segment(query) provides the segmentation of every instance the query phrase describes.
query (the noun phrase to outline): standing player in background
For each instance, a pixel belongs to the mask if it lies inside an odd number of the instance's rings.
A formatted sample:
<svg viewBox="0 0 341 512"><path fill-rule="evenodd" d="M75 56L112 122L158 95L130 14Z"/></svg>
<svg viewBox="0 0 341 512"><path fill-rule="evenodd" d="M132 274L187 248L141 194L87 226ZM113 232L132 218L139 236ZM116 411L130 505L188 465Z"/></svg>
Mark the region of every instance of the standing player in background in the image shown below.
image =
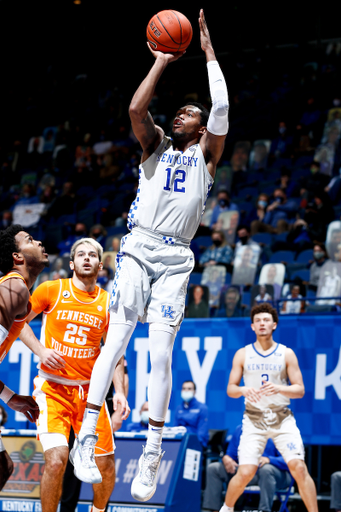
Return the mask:
<svg viewBox="0 0 341 512"><path fill-rule="evenodd" d="M0 279L0 362L2 362L20 333L24 326L28 315L31 310L31 306L29 289L33 286L38 275L49 264L48 257L40 241L36 241L19 225L13 225L0 232L0 270L3 275ZM37 420L39 412L38 404L31 397L18 395L8 387L0 380L0 398L13 410L23 413L29 421L33 422ZM3 445L0 434L0 491L13 471L13 464Z"/></svg>
<svg viewBox="0 0 341 512"><path fill-rule="evenodd" d="M28 322L43 311L41 342L35 337L31 328L27 324L20 336L22 340L40 359L38 376L34 380L34 396L39 405L40 413L37 423L38 436L42 444L45 456L45 467L41 482L41 500L43 512L56 512L62 491L63 477L69 454L68 441L71 425L78 434L84 412L92 368L100 352L101 339L105 336L109 321L108 307L110 296L106 291L96 286L97 275L102 266L103 247L93 239L86 238L76 241L70 250L70 267L73 272L72 278L43 282L32 295L32 310L28 318ZM104 511L115 484L114 445L110 417L105 404L101 409L97 430L99 438L95 454L100 472L102 476L99 482L94 482L93 512ZM122 406L123 420L129 415L129 408L124 394L124 361L122 357L118 362L114 376L116 394L114 398L114 410L119 402ZM55 351L47 361L46 354L51 351ZM70 455L71 462L73 454L71 450Z"/></svg>
<svg viewBox="0 0 341 512"><path fill-rule="evenodd" d="M272 438L277 449L283 457L292 475L297 483L299 492L308 512L318 512L315 486L304 461L304 448L301 436L292 412L289 408L291 398L303 398L305 391L302 376L295 353L289 348L273 341L273 333L277 326L278 320L277 310L266 302L251 308L251 327L256 335L256 342L237 351L234 357L227 390L228 395L233 398L245 397L245 410L243 418L243 429L238 450L239 467L236 474L229 482L224 505L219 512L232 512L237 500L256 473L268 438ZM243 377L244 385L239 385Z"/></svg>
<svg viewBox="0 0 341 512"><path fill-rule="evenodd" d="M189 245L199 225L208 194L212 186L217 164L222 155L228 127L228 95L224 77L215 55L202 9L199 20L201 46L206 56L212 108L210 113L200 104L191 103L180 108L177 112L173 125L172 138L167 137L162 129L155 125L148 108L159 80L167 65L177 60L184 53L166 54L150 49L155 59L154 64L132 98L129 111L133 130L142 147L143 152L139 170L139 186L128 216L128 227L132 232L122 239L110 305L111 318L107 342L94 368L89 393L87 406L77 445L75 464L76 473L80 473L91 455L96 441L96 419L111 381L115 365L125 351L138 320L149 322L149 341L151 368L148 391L149 413L149 427L146 446L140 459L140 471L132 484L132 496L139 501L148 501L156 491L156 476L162 455L161 446L163 429L170 398L172 384L171 365L174 340L183 317L188 279L194 265L194 257ZM84 446L84 441L91 434L93 439L93 446ZM98 471L95 466L92 470L95 475Z"/></svg>

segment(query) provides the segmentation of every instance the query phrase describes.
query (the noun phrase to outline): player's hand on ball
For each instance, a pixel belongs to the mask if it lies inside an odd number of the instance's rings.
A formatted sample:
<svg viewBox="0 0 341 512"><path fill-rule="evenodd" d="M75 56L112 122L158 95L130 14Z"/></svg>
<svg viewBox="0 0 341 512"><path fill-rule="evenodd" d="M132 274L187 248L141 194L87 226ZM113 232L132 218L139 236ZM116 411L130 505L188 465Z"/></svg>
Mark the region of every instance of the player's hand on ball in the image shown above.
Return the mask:
<svg viewBox="0 0 341 512"><path fill-rule="evenodd" d="M152 54L155 58L164 58L167 62L168 63L178 60L180 57L186 53L186 50L181 51L176 53L164 53L153 49L149 42L147 42L147 45Z"/></svg>
<svg viewBox="0 0 341 512"><path fill-rule="evenodd" d="M32 397L28 396L23 396L14 394L7 404L10 408L25 415L28 420L33 423L38 419L39 415L39 406Z"/></svg>

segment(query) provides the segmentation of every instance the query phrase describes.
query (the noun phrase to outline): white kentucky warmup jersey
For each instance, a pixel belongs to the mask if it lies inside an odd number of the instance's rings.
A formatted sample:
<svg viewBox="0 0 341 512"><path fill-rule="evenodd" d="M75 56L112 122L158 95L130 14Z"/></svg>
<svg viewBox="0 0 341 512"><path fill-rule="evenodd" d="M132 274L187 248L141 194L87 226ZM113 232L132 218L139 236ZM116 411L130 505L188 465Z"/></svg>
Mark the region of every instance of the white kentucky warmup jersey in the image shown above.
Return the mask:
<svg viewBox="0 0 341 512"><path fill-rule="evenodd" d="M166 236L179 238L190 241L194 237L204 211L208 194L213 184L213 179L208 172L203 153L199 144L193 145L184 152L173 150L172 141L169 137L165 136L155 152L144 162L139 166L139 184L136 198L131 206L128 217L128 229L130 230L137 226Z"/></svg>
<svg viewBox="0 0 341 512"><path fill-rule="evenodd" d="M259 389L264 381L269 381L278 385L288 385L288 378L286 370L285 353L286 347L278 343L275 349L269 355L263 355L258 352L253 344L250 344L245 347L245 357L243 377L245 386ZM254 408L265 410L272 406L278 407L279 406L287 407L290 403L290 399L279 393L271 396L263 396L258 402L251 402L245 399L246 406L250 405Z"/></svg>

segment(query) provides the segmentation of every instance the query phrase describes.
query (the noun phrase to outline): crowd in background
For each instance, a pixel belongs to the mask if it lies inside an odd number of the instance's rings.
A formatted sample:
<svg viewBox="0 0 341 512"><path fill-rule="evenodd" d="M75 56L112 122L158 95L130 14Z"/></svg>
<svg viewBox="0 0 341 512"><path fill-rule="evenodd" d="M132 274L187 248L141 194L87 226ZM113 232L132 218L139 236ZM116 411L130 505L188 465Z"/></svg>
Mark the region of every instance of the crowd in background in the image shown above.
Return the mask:
<svg viewBox="0 0 341 512"><path fill-rule="evenodd" d="M316 48L271 49L222 57L220 61L227 80L230 98L230 129L224 154L218 166L216 177L201 224L191 245L195 258L195 268L190 280L187 308L187 317L245 316L256 300L272 300L283 314L338 309L341 256L340 218L341 210L341 94L337 87L340 71L340 51L337 45L332 43ZM37 238L42 240L50 255L51 267L40 279L55 279L69 275L68 256L71 245L78 237L89 236L100 242L104 249L104 267L98 283L110 291L120 239L127 232L126 219L138 186L138 169L141 150L131 130L128 114L130 94L114 76L105 79L92 71L70 78L69 84L50 66L43 74L17 90L10 90L6 101L0 150L1 180L0 197L1 229L12 223L20 223ZM198 83L189 74L180 91L174 75L166 76L149 107L155 121L169 133L175 109L185 101L198 100L210 107L206 83L202 80ZM197 64L179 60L179 72Z"/></svg>

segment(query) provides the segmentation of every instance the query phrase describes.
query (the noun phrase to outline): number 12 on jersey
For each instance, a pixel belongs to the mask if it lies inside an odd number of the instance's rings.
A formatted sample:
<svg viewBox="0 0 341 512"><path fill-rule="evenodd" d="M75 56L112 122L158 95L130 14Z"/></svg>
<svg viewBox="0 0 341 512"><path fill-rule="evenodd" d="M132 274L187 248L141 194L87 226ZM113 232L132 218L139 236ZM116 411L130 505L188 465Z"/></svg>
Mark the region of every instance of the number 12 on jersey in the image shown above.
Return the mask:
<svg viewBox="0 0 341 512"><path fill-rule="evenodd" d="M181 185L185 182L186 176L186 171L177 169L175 172L176 179L175 177L174 182L174 192L178 192L185 193L185 187ZM165 170L167 174L166 177L166 185L164 186L164 190L169 191L171 190L171 177L172 169L173 168L169 167L165 169Z"/></svg>

